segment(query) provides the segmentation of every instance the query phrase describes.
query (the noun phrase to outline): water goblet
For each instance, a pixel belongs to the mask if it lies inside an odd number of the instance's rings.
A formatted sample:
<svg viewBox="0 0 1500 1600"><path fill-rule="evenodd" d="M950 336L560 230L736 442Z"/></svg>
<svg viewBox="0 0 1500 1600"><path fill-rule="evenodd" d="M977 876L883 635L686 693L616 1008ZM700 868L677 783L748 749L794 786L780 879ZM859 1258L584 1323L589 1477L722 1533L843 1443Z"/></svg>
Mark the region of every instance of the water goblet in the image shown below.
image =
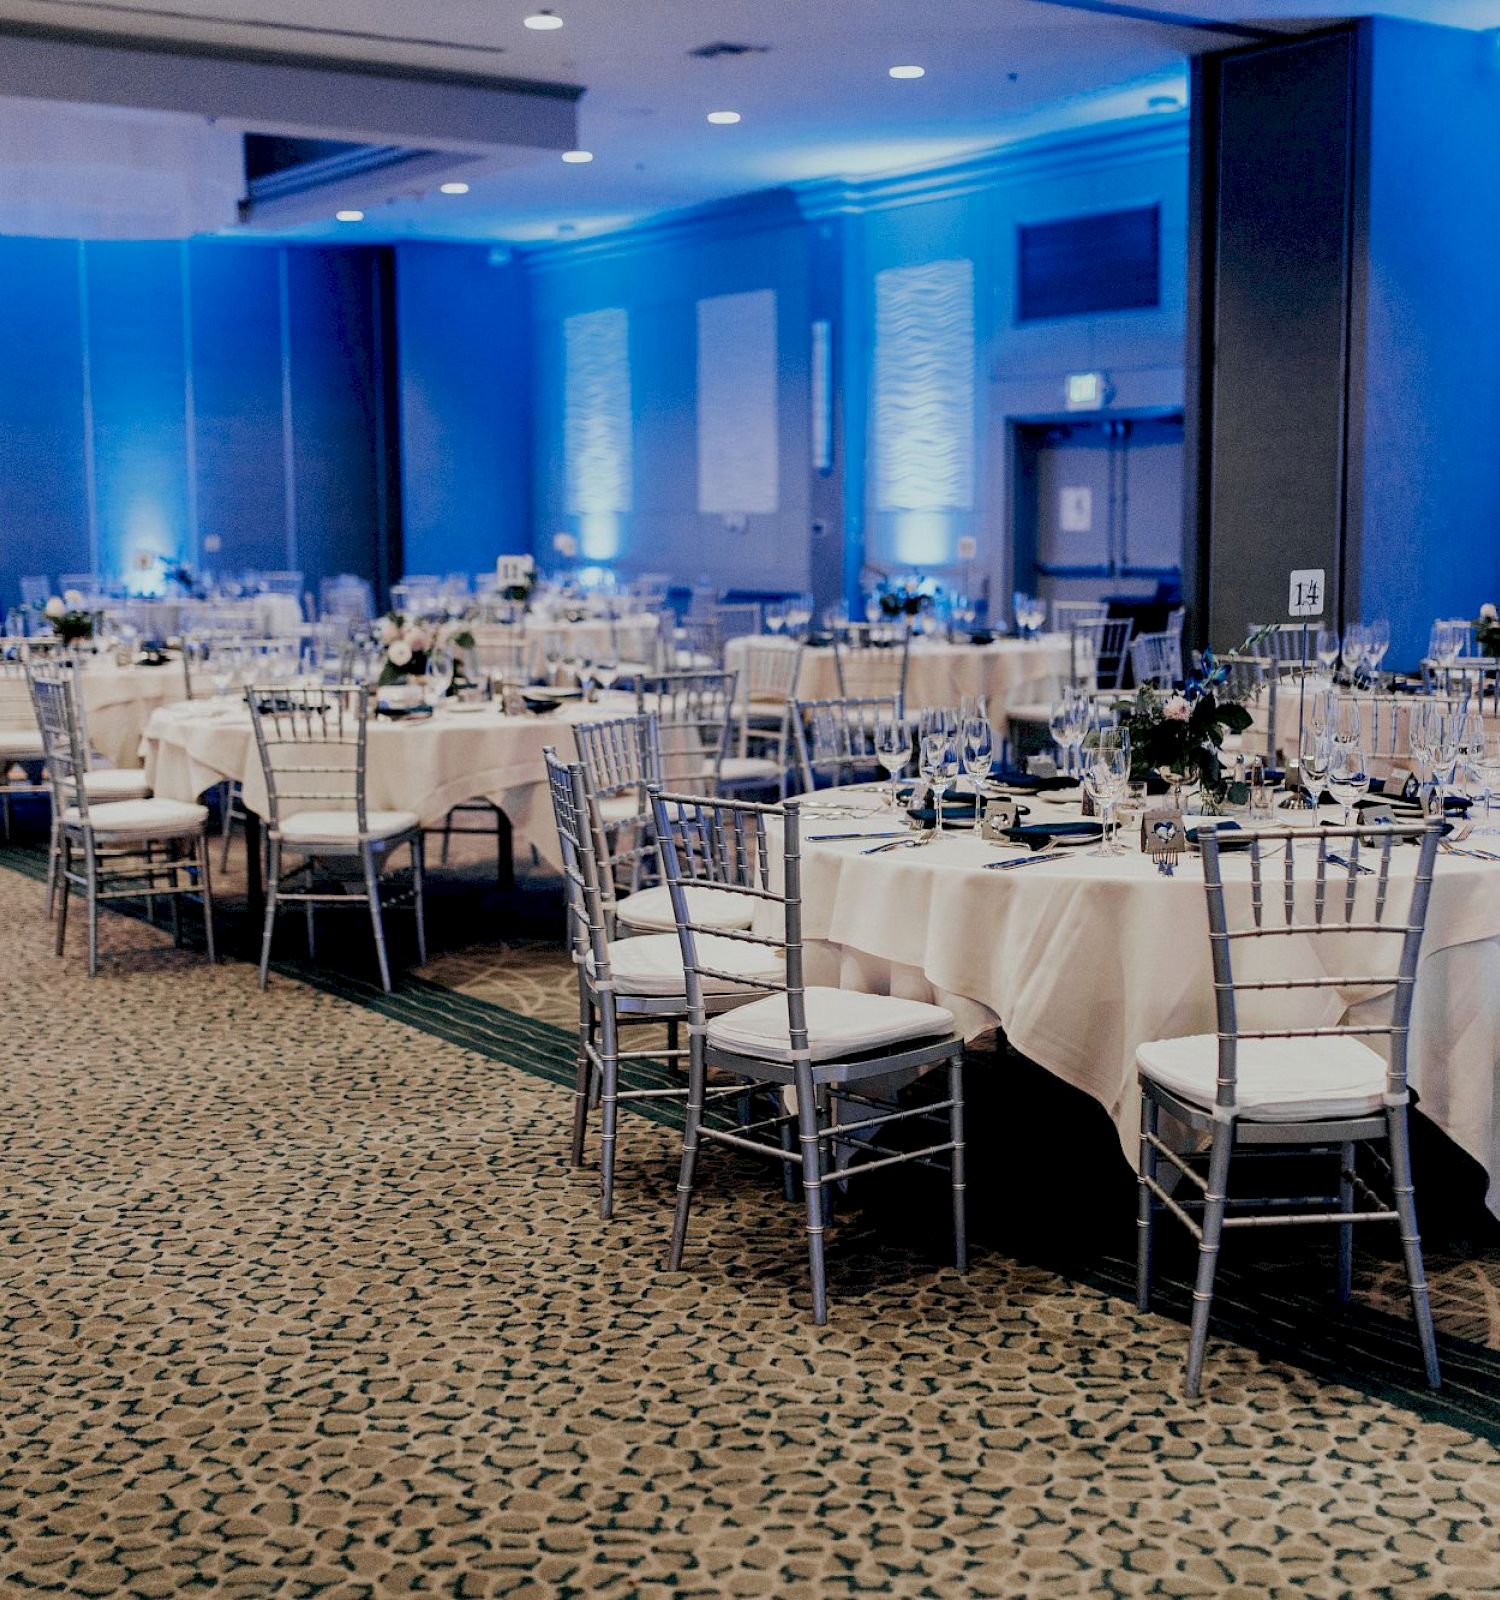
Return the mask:
<svg viewBox="0 0 1500 1600"><path fill-rule="evenodd" d="M1370 781L1363 750L1356 743L1336 743L1330 755L1327 775L1330 790L1335 800L1343 809L1343 827L1351 826L1355 802L1369 791Z"/></svg>
<svg viewBox="0 0 1500 1600"><path fill-rule="evenodd" d="M1304 727L1299 750L1301 777L1311 805L1314 809L1318 806L1329 771L1332 743L1328 734L1319 734L1310 725Z"/></svg>
<svg viewBox="0 0 1500 1600"><path fill-rule="evenodd" d="M982 819L983 786L993 764L995 743L993 729L987 718L982 715L974 715L966 719L962 726L963 748L963 766L972 783L975 797L974 832L979 833Z"/></svg>
<svg viewBox="0 0 1500 1600"><path fill-rule="evenodd" d="M935 814L935 828L940 834L943 830L943 800L956 772L957 756L952 729L940 725L923 734L921 756L921 773L929 784L933 795Z"/></svg>
<svg viewBox="0 0 1500 1600"><path fill-rule="evenodd" d="M909 762L911 754L911 727L903 716L887 716L879 719L875 726L873 738L875 753L889 780L888 808L894 811L897 807L899 776Z"/></svg>

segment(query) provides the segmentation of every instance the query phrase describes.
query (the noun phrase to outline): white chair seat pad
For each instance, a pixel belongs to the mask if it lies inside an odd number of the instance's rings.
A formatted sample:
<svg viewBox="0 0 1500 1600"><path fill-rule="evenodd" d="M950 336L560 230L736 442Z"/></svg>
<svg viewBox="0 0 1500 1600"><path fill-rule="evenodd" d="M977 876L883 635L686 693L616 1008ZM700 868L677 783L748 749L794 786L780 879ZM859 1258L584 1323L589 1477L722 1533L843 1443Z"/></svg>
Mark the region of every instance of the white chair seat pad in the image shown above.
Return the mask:
<svg viewBox="0 0 1500 1600"><path fill-rule="evenodd" d="M640 796L634 792L616 795L604 796L597 801L599 819L606 825L615 825L634 820L642 815Z"/></svg>
<svg viewBox="0 0 1500 1600"><path fill-rule="evenodd" d="M89 805L88 823L96 834L135 839L179 836L200 831L207 826L208 810L201 805L158 798L144 798ZM78 807L68 807L63 811L62 821L65 826L81 826L84 820Z"/></svg>
<svg viewBox="0 0 1500 1600"><path fill-rule="evenodd" d="M720 765L720 779L725 782L741 782L758 781L779 782L783 770L778 762L771 758L726 756Z"/></svg>
<svg viewBox="0 0 1500 1600"><path fill-rule="evenodd" d="M895 996L869 994L827 987L809 987L805 993L810 1056L813 1061L839 1060L898 1044L952 1034L956 1022L952 1013L943 1007ZM787 997L773 994L711 1021L706 1032L710 1046L748 1056L779 1061L792 1060Z"/></svg>
<svg viewBox="0 0 1500 1600"><path fill-rule="evenodd" d="M679 937L675 934L648 934L610 942L609 961L615 989L619 994L646 997L685 997L686 986ZM701 934L694 936L699 963L751 979L776 982L784 981L784 967L779 951L764 945ZM707 993L724 993L743 987L723 978L704 978L703 987Z"/></svg>
<svg viewBox="0 0 1500 1600"><path fill-rule="evenodd" d="M689 912L696 925L742 931L751 927L755 903L752 897L694 885L687 890ZM616 921L623 926L647 932L675 931L676 925L668 888L665 884L636 891L617 902Z"/></svg>
<svg viewBox="0 0 1500 1600"><path fill-rule="evenodd" d="M84 791L91 803L144 799L150 798L151 792L143 771L132 769L97 769L84 774Z"/></svg>
<svg viewBox="0 0 1500 1600"><path fill-rule="evenodd" d="M352 844L362 839L385 839L416 830L420 824L417 814L404 811L368 811L366 817L367 826L363 835L359 833L357 814L352 811L306 811L282 820L278 831L281 839L289 844Z"/></svg>
<svg viewBox="0 0 1500 1600"><path fill-rule="evenodd" d="M1298 1121L1362 1115L1379 1110L1383 1104L1386 1064L1378 1053L1354 1037L1241 1040L1236 1053L1236 1114L1254 1121ZM1136 1053L1140 1073L1185 1101L1209 1109L1215 1105L1218 1070L1218 1040L1213 1034L1143 1043Z"/></svg>
<svg viewBox="0 0 1500 1600"><path fill-rule="evenodd" d="M0 758L7 760L18 759L40 759L45 753L44 744L40 730L9 727L0 727Z"/></svg>

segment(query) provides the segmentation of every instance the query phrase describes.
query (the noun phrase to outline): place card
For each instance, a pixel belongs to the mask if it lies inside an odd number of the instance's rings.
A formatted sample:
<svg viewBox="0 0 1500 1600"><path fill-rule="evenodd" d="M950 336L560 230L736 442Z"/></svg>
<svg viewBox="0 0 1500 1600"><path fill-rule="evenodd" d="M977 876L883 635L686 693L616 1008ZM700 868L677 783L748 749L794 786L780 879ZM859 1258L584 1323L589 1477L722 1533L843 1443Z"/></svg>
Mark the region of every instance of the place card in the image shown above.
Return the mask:
<svg viewBox="0 0 1500 1600"><path fill-rule="evenodd" d="M1183 816L1175 811L1159 809L1148 811L1143 815L1141 825L1141 847L1144 853L1160 864L1164 861L1172 863L1186 851L1188 844Z"/></svg>
<svg viewBox="0 0 1500 1600"><path fill-rule="evenodd" d="M1019 815L1017 802L1011 798L993 798L986 804L981 823L981 837L991 843L1010 842L1005 839L1005 832L1016 825Z"/></svg>

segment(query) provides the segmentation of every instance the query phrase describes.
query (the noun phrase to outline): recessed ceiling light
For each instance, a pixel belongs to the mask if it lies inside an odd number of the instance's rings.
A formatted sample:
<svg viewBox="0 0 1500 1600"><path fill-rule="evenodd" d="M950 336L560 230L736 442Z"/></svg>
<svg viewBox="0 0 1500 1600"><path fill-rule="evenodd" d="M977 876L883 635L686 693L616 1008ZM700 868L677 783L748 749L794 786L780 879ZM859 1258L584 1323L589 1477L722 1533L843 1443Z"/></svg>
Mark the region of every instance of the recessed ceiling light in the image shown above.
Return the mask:
<svg viewBox="0 0 1500 1600"><path fill-rule="evenodd" d="M919 65L911 64L892 66L889 70L889 76L894 79L919 79L925 76L925 68Z"/></svg>
<svg viewBox="0 0 1500 1600"><path fill-rule="evenodd" d="M706 119L709 123L719 125L730 125L739 123L742 115L736 111L724 110L708 112Z"/></svg>
<svg viewBox="0 0 1500 1600"><path fill-rule="evenodd" d="M439 186L441 194L450 195L463 195L469 192L469 183L458 181L444 182Z"/></svg>
<svg viewBox="0 0 1500 1600"><path fill-rule="evenodd" d="M574 164L585 164L590 162L594 159L593 152L579 149L563 152L561 158L565 163Z"/></svg>
<svg viewBox="0 0 1500 1600"><path fill-rule="evenodd" d="M352 223L364 220L365 213L361 210L355 209L341 209L335 213L336 220L341 222Z"/></svg>
<svg viewBox="0 0 1500 1600"><path fill-rule="evenodd" d="M562 28L564 24L563 19L552 12L547 10L542 10L524 17L524 26L528 29L535 31L550 31Z"/></svg>

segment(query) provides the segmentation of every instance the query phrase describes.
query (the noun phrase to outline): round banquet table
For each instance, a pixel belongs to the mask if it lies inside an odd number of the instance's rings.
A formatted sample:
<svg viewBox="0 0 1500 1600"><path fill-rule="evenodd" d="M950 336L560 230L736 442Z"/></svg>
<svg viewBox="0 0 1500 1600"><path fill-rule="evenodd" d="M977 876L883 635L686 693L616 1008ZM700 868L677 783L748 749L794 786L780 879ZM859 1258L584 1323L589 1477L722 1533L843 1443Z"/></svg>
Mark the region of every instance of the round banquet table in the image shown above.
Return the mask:
<svg viewBox="0 0 1500 1600"><path fill-rule="evenodd" d="M115 767L139 767L141 739L151 716L161 707L183 701L187 697L182 662L174 656L159 666L120 665L103 661L86 665L80 677L88 736L93 747Z"/></svg>
<svg viewBox="0 0 1500 1600"><path fill-rule="evenodd" d="M370 716L367 748L367 797L369 809L414 812L425 826L438 827L453 806L476 797L489 800L507 814L516 841L534 846L542 858L555 865L559 854L545 783L544 746L557 745L570 759L574 754L571 725L635 712L633 697L611 694L591 703L566 703L552 714L505 716L491 703L469 713L443 706L430 718L390 719ZM188 702L156 711L140 741L147 777L156 796L190 802L228 778L241 783L246 810L263 819L270 810L249 713L242 701L227 699Z"/></svg>
<svg viewBox="0 0 1500 1600"><path fill-rule="evenodd" d="M912 640L908 662L905 701L912 708L956 704L964 696L984 696L996 719L1020 694L1070 672L1071 642L1066 634L1047 634L1034 639L999 639L986 644L954 643L921 637ZM809 646L803 651L796 692L801 700L831 699L840 695L834 653L830 646ZM725 667L739 672L743 683L750 637L729 640L725 650ZM797 642L783 636L767 635L753 642L793 650Z"/></svg>
<svg viewBox="0 0 1500 1600"><path fill-rule="evenodd" d="M571 656L607 657L613 654L625 661L652 661L659 628L659 619L652 613L634 613L614 618L588 616L574 620L533 611L527 618L527 636L532 642L532 670L541 671L544 661L544 647L547 635L560 635L566 653Z"/></svg>
<svg viewBox="0 0 1500 1600"><path fill-rule="evenodd" d="M809 981L938 1002L951 1009L967 1038L1000 1024L1011 1046L1104 1106L1133 1165L1137 1156L1139 1103L1133 1059L1138 1045L1152 1039L1216 1032L1202 869L1197 857L1185 856L1169 879L1138 851L1103 859L1078 848L1014 872L985 870L985 864L1022 853L958 832L924 847L865 856L860 842L818 842L817 834L890 830L891 816L869 790L837 792L872 810L869 821L819 820L818 808L834 799L827 790L803 810L802 872ZM1409 1076L1423 1112L1482 1165L1490 1178L1487 1206L1500 1217L1500 954L1500 864L1439 854L1421 960L1409 1055ZM1227 893L1248 903L1249 861L1228 852L1222 858ZM1417 857L1413 848L1393 854L1392 891L1400 896ZM1286 960L1313 960L1304 940L1277 940ZM1030 821L1070 809L1032 797ZM1317 949L1324 963L1351 957L1326 938ZM1337 1006L1324 990L1317 1022L1338 1021ZM1364 990L1351 992L1350 1003L1384 1004ZM1241 1019L1253 1026L1253 1008L1242 998ZM1362 971L1356 949L1347 972ZM1500 849L1500 836L1478 841Z"/></svg>

